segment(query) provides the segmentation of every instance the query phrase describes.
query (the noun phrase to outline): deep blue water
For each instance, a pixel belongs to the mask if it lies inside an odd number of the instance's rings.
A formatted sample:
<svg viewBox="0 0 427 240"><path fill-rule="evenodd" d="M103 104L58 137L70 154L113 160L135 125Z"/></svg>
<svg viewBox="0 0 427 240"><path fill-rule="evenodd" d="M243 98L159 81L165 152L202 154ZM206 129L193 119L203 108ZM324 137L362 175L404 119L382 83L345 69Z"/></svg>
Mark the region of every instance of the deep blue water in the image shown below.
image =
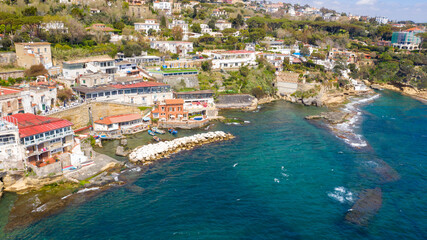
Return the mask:
<svg viewBox="0 0 427 240"><path fill-rule="evenodd" d="M259 112L226 111L224 115L241 118L252 122L244 126L230 126L218 124L211 129L229 131L238 137L234 140L204 146L194 150L180 153L156 165L140 176L133 186L117 188L109 191L82 205L68 208L63 213L43 220L25 229L18 230L8 235L0 232L0 238L15 239L238 239L425 239L427 231L427 175L424 168L427 157L427 106L417 101L385 90L376 101L363 107L362 123L356 131L365 137L371 148L364 150L354 149L326 129L318 127L303 119L307 115L317 113L323 109L307 107L280 102L264 105ZM345 222L344 217L362 189L381 187L383 194L383 204L377 215L370 220L369 225L362 227ZM372 159L381 159L397 171L401 180L384 183L373 170ZM5 216L15 197L8 193L0 202L0 225L4 226Z"/></svg>

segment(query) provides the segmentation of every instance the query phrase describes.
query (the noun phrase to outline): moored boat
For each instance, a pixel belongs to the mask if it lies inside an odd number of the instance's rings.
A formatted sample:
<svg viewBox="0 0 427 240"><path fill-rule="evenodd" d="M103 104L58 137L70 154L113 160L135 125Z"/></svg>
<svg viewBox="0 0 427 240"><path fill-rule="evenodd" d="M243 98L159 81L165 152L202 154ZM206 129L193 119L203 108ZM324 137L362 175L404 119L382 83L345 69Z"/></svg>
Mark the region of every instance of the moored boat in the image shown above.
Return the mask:
<svg viewBox="0 0 427 240"><path fill-rule="evenodd" d="M148 134L152 136L155 136L155 134L152 130L148 130Z"/></svg>
<svg viewBox="0 0 427 240"><path fill-rule="evenodd" d="M174 128L169 128L168 131L170 134L175 135L178 133L177 130L173 129Z"/></svg>
<svg viewBox="0 0 427 240"><path fill-rule="evenodd" d="M165 131L163 130L161 130L156 127L155 127L151 129L153 130L153 131L158 134L165 134Z"/></svg>
<svg viewBox="0 0 427 240"><path fill-rule="evenodd" d="M153 139L158 142L162 140L158 137L156 136L155 136L153 136Z"/></svg>

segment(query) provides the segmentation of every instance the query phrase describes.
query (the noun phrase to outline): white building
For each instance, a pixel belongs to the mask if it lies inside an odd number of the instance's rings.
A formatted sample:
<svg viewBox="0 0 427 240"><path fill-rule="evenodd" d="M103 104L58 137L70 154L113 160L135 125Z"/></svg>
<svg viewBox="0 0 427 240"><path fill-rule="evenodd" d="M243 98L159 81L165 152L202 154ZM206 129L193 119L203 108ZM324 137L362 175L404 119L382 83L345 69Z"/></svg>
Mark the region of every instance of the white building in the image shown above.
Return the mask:
<svg viewBox="0 0 427 240"><path fill-rule="evenodd" d="M170 15L171 13L172 7L170 2L166 2L157 1L153 2L153 7L155 10L159 10L163 11L167 14Z"/></svg>
<svg viewBox="0 0 427 240"><path fill-rule="evenodd" d="M142 116L139 114L122 114L124 115L119 115L106 117L99 119L101 120L94 121L94 131L98 132L107 132L105 133L124 131L129 129L133 129L137 128L142 127L145 125L143 121Z"/></svg>
<svg viewBox="0 0 427 240"><path fill-rule="evenodd" d="M257 65L256 59L256 55L254 51L238 50L234 50L230 51L224 51L212 52L211 54L213 58L212 63L212 68L215 69L239 68L242 66L253 66Z"/></svg>
<svg viewBox="0 0 427 240"><path fill-rule="evenodd" d="M60 21L51 21L53 22L42 23L41 28L47 31L52 31L54 32L67 33L69 28L65 27L64 22Z"/></svg>
<svg viewBox="0 0 427 240"><path fill-rule="evenodd" d="M223 20L218 20L215 24L215 26L218 30L223 31L223 30L228 28L232 28L232 24L230 22Z"/></svg>
<svg viewBox="0 0 427 240"><path fill-rule="evenodd" d="M146 33L147 34L149 33L147 32L151 29L157 32L158 31L160 31L160 24L155 22L157 21L154 19L145 19L145 22L143 23L134 23L134 27L136 31L141 31Z"/></svg>
<svg viewBox="0 0 427 240"><path fill-rule="evenodd" d="M36 115L39 111L43 112L51 109L54 107L57 100L57 88L55 87L35 86L31 86L29 89L31 101L32 111L30 111Z"/></svg>
<svg viewBox="0 0 427 240"><path fill-rule="evenodd" d="M377 23L382 24L387 24L389 20L388 18L384 17L376 17L375 20Z"/></svg>
<svg viewBox="0 0 427 240"><path fill-rule="evenodd" d="M225 17L227 16L227 12L223 9L214 9L212 12L212 16L219 17L217 18Z"/></svg>
<svg viewBox="0 0 427 240"><path fill-rule="evenodd" d="M295 16L296 14L294 7L290 7L288 10L288 14L291 16Z"/></svg>
<svg viewBox="0 0 427 240"><path fill-rule="evenodd" d="M18 113L32 113L33 111L31 105L31 99L29 90L24 90L2 87L0 87L0 117L2 117Z"/></svg>
<svg viewBox="0 0 427 240"><path fill-rule="evenodd" d="M63 68L62 72L64 78L69 79L74 79L85 74L90 73L94 73L98 72L110 74L113 74L117 72L117 66L115 66L115 61L111 57L107 56L98 56L94 57L71 61L63 62Z"/></svg>
<svg viewBox="0 0 427 240"><path fill-rule="evenodd" d="M150 47L154 49L158 49L161 52L170 52L174 54L185 55L189 54L188 53L193 51L193 43L191 42L177 41L153 41L151 42L150 43Z"/></svg>
<svg viewBox="0 0 427 240"><path fill-rule="evenodd" d="M11 169L20 169L18 170L24 169L25 153L24 149L20 143L19 132L16 121L13 117L7 116L0 119L0 169L8 170Z"/></svg>
<svg viewBox="0 0 427 240"><path fill-rule="evenodd" d="M212 29L206 24L200 24L201 29L201 33L204 34L208 34L212 33Z"/></svg>
<svg viewBox="0 0 427 240"><path fill-rule="evenodd" d="M183 20L173 20L173 22L168 25L169 29L171 29L177 26L179 26L183 31L184 32L188 32L189 30L188 24Z"/></svg>
<svg viewBox="0 0 427 240"><path fill-rule="evenodd" d="M150 106L154 104L159 101L163 101L165 99L170 99L173 97L173 93L171 91L170 85L165 84L156 82L139 82L135 83L131 82L126 84L126 83L103 86L91 88L85 87L74 87L73 90L77 92L83 99L116 103L124 103L147 106Z"/></svg>

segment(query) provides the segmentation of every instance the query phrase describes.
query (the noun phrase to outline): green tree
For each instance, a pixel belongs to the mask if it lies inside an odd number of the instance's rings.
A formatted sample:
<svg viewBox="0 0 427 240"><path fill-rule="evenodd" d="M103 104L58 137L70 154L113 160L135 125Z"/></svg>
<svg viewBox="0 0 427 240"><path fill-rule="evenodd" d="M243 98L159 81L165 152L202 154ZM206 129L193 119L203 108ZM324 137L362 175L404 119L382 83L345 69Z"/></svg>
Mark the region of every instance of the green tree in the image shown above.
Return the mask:
<svg viewBox="0 0 427 240"><path fill-rule="evenodd" d="M37 16L37 8L33 6L26 8L22 11L22 14L25 16Z"/></svg>
<svg viewBox="0 0 427 240"><path fill-rule="evenodd" d="M191 27L192 31L195 33L201 33L201 27L199 23L194 23Z"/></svg>
<svg viewBox="0 0 427 240"><path fill-rule="evenodd" d="M201 65L202 70L206 72L211 70L212 66L212 62L210 61L203 61Z"/></svg>
<svg viewBox="0 0 427 240"><path fill-rule="evenodd" d="M174 39L174 40L178 41L182 40L183 36L183 31L181 27L180 26L177 26L173 27L171 32L172 36Z"/></svg>

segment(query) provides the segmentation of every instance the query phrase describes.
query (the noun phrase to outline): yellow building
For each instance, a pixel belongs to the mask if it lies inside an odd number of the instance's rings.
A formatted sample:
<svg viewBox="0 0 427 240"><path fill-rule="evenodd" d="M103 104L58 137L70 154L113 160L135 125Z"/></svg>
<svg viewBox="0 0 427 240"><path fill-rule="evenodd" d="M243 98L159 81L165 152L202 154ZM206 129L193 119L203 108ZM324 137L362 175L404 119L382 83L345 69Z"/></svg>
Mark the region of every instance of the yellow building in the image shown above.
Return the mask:
<svg viewBox="0 0 427 240"><path fill-rule="evenodd" d="M26 68L30 68L32 65L36 65L43 64L46 69L52 67L51 47L49 42L35 42L33 43L15 43L16 57L18 66Z"/></svg>

